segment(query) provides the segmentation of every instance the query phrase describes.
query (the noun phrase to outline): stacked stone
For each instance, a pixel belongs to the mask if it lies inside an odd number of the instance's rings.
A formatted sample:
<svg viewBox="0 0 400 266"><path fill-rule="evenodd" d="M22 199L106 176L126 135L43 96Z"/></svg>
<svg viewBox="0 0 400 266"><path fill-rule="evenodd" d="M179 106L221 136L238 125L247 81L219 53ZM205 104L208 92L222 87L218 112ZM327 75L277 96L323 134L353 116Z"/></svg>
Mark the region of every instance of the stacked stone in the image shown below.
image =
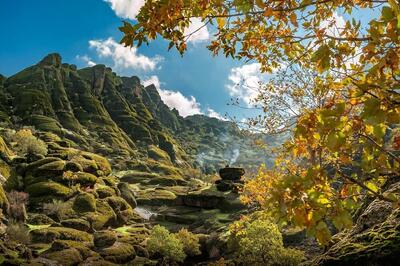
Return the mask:
<svg viewBox="0 0 400 266"><path fill-rule="evenodd" d="M244 169L242 168L230 167L227 167L220 169L219 174L221 178L221 180L217 180L215 183L218 190L224 192L231 191L235 193L238 193L243 186L243 180L241 180L241 178L245 173Z"/></svg>

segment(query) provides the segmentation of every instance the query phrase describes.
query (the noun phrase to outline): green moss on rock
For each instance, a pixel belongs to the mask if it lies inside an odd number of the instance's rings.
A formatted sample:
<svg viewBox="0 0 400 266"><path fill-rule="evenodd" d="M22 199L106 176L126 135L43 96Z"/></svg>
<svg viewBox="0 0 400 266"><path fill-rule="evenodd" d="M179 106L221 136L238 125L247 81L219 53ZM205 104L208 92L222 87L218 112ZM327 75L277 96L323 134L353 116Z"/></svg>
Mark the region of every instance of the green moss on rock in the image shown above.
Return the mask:
<svg viewBox="0 0 400 266"><path fill-rule="evenodd" d="M69 240L85 242L92 242L93 238L90 234L82 231L70 228L58 227L49 227L49 228L34 230L30 232L30 233L32 237L32 241L36 243L40 242L45 243L50 243L57 239L58 240Z"/></svg>
<svg viewBox="0 0 400 266"><path fill-rule="evenodd" d="M9 207L10 207L8 199L2 185L0 185L0 207L3 211L3 214L8 213Z"/></svg>
<svg viewBox="0 0 400 266"><path fill-rule="evenodd" d="M73 205L73 209L78 213L91 212L95 212L96 210L96 200L94 196L94 195L87 193L80 193L75 199Z"/></svg>
<svg viewBox="0 0 400 266"><path fill-rule="evenodd" d="M69 249L64 249L59 251L49 252L43 255L43 257L56 262L60 265L67 266L71 266L79 264L83 259L80 253L77 249L73 248L67 248Z"/></svg>
<svg viewBox="0 0 400 266"><path fill-rule="evenodd" d="M49 182L41 182L33 184L27 187L25 190L31 197L51 196L60 197L66 197L72 193L71 189L65 186L58 183L51 181L47 181Z"/></svg>
<svg viewBox="0 0 400 266"><path fill-rule="evenodd" d="M99 250L99 254L106 260L114 263L121 264L127 263L131 261L136 257L135 250L130 244L120 242L116 242L113 246L109 247Z"/></svg>
<svg viewBox="0 0 400 266"><path fill-rule="evenodd" d="M69 219L61 221L61 225L64 227L71 228L82 231L84 231L86 232L90 230L90 223L87 221L83 219L79 218L74 218L76 219Z"/></svg>
<svg viewBox="0 0 400 266"><path fill-rule="evenodd" d="M96 201L96 212L94 213L89 213L87 217L91 222L92 226L94 230L101 230L108 226L114 225L116 222L117 217L113 210L104 198Z"/></svg>
<svg viewBox="0 0 400 266"><path fill-rule="evenodd" d="M100 248L104 248L112 246L117 240L117 238L116 234L112 231L99 231L94 233L94 243L95 247Z"/></svg>

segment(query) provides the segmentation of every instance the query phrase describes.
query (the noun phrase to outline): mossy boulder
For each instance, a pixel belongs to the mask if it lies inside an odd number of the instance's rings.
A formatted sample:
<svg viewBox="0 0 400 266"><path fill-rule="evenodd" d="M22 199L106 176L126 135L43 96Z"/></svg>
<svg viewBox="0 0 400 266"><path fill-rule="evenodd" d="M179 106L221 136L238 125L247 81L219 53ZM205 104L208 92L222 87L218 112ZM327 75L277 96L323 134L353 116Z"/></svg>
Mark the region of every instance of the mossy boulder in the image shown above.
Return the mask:
<svg viewBox="0 0 400 266"><path fill-rule="evenodd" d="M55 223L55 221L51 218L44 214L40 213L38 214L29 214L29 216L27 222L28 224L37 225L50 225Z"/></svg>
<svg viewBox="0 0 400 266"><path fill-rule="evenodd" d="M116 242L113 246L102 249L97 252L106 260L113 263L122 264L127 263L133 260L136 256L134 247L128 243Z"/></svg>
<svg viewBox="0 0 400 266"><path fill-rule="evenodd" d="M364 209L357 219L353 227L338 234L333 237L333 245L322 255L313 260L312 265L367 265L371 266L378 265L397 265L400 252L400 208L393 208L393 204L377 199L375 199ZM386 193L400 193L400 182L392 185Z"/></svg>
<svg viewBox="0 0 400 266"><path fill-rule="evenodd" d="M95 175L89 173L83 172L78 172L74 173L70 172L65 172L65 173L62 177L56 178L56 179L65 184L79 184L82 186L88 186L90 187L97 183L98 179Z"/></svg>
<svg viewBox="0 0 400 266"><path fill-rule="evenodd" d="M148 154L149 158L151 158L158 161L170 161L170 157L169 157L168 153L161 149L153 145L150 145L148 148Z"/></svg>
<svg viewBox="0 0 400 266"><path fill-rule="evenodd" d="M66 163L64 170L67 171L78 172L82 172L83 170L83 168L79 163L75 162L70 162L70 161Z"/></svg>
<svg viewBox="0 0 400 266"><path fill-rule="evenodd" d="M104 260L104 259L99 256L100 257L91 257L87 259L78 265L81 266L115 266L115 264Z"/></svg>
<svg viewBox="0 0 400 266"><path fill-rule="evenodd" d="M8 213L8 212L10 205L7 197L2 185L0 185L0 207L2 210L3 214Z"/></svg>
<svg viewBox="0 0 400 266"><path fill-rule="evenodd" d="M73 248L69 248L58 251L54 251L45 253L43 257L55 262L59 265L66 266L71 266L76 265L83 261L83 259L80 253L77 249Z"/></svg>
<svg viewBox="0 0 400 266"><path fill-rule="evenodd" d="M40 167L47 164L59 161L61 161L63 160L57 157L47 157L42 159L41 159L31 163L26 166L26 172L32 172L36 170Z"/></svg>
<svg viewBox="0 0 400 266"><path fill-rule="evenodd" d="M58 176L63 174L65 165L66 165L66 162L61 160L57 160L57 161L50 162L40 166L35 170L34 174L37 176L49 177L53 177Z"/></svg>
<svg viewBox="0 0 400 266"><path fill-rule="evenodd" d="M95 212L96 210L96 200L93 194L87 193L80 193L75 199L73 205L73 210L77 212L78 213L91 212Z"/></svg>
<svg viewBox="0 0 400 266"><path fill-rule="evenodd" d="M89 222L83 219L79 218L74 218L76 219L69 219L61 221L61 225L64 227L71 228L78 230L87 232L89 231L91 227Z"/></svg>
<svg viewBox="0 0 400 266"><path fill-rule="evenodd" d="M82 231L70 228L60 227L49 227L47 228L34 230L30 232L32 239L33 243L50 243L56 240L69 240L85 242L92 242L93 238L90 234Z"/></svg>
<svg viewBox="0 0 400 266"><path fill-rule="evenodd" d="M115 225L116 223L117 217L114 211L107 202L106 199L98 199L96 202L96 212L90 213L89 212L86 216L87 218L91 223L94 230L101 230L109 226Z"/></svg>
<svg viewBox="0 0 400 266"><path fill-rule="evenodd" d="M151 173L136 171L129 171L127 174L123 175L120 179L122 182L126 182L132 184L145 182L150 180L151 179L159 177L159 175L155 173Z"/></svg>
<svg viewBox="0 0 400 266"><path fill-rule="evenodd" d="M91 250L92 244L90 243L77 241L69 240L55 240L52 244L51 248L47 252L61 251L69 248L73 248L79 251L79 252L83 259L85 259L92 255L96 255L94 254L96 253Z"/></svg>
<svg viewBox="0 0 400 266"><path fill-rule="evenodd" d="M177 186L178 184L178 180L180 181L184 181L181 179L177 179L173 177L165 176L161 177L154 178L152 179L147 181L146 184L151 185L168 186Z"/></svg>
<svg viewBox="0 0 400 266"><path fill-rule="evenodd" d="M121 211L129 209L131 209L131 208L127 201L122 198L117 196L112 196L114 197L110 197L106 198L107 203L115 210L119 210Z"/></svg>
<svg viewBox="0 0 400 266"><path fill-rule="evenodd" d="M99 231L94 233L94 244L96 248L104 248L112 246L117 240L117 237L115 233L111 231Z"/></svg>
<svg viewBox="0 0 400 266"><path fill-rule="evenodd" d="M41 182L33 184L29 186L25 189L25 192L29 193L30 197L34 197L51 196L64 198L68 196L72 193L71 189L65 186L55 182L51 181L47 181L45 182Z"/></svg>
<svg viewBox="0 0 400 266"><path fill-rule="evenodd" d="M162 204L168 205L175 204L177 199L177 198L176 194L170 191L163 188L151 188L147 189L144 189L137 192L137 201L139 205L164 205Z"/></svg>
<svg viewBox="0 0 400 266"><path fill-rule="evenodd" d="M116 196L116 190L111 187L103 185L99 185L95 190L99 198L103 199L108 197L115 196Z"/></svg>
<svg viewBox="0 0 400 266"><path fill-rule="evenodd" d="M94 161L96 164L98 168L98 170L101 170L104 174L106 176L110 174L111 174L112 168L111 170L111 166L108 160L104 157L97 154L86 152L82 153L82 155L85 159Z"/></svg>
<svg viewBox="0 0 400 266"><path fill-rule="evenodd" d="M128 183L126 183L122 182L118 184L118 188L121 194L121 196L125 201L129 203L129 204L132 208L136 208L137 207L137 203L135 197L135 193L130 187Z"/></svg>
<svg viewBox="0 0 400 266"><path fill-rule="evenodd" d="M5 142L3 138L0 135L0 158L3 159L7 161L9 161L14 154L13 153L8 147L8 146Z"/></svg>

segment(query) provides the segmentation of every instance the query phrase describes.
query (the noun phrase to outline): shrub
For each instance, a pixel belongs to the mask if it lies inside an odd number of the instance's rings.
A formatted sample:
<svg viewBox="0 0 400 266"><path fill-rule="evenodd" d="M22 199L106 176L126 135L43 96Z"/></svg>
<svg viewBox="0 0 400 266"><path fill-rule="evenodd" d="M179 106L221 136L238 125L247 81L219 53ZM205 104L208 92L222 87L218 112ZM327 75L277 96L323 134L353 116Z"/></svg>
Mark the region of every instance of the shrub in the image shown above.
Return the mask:
<svg viewBox="0 0 400 266"><path fill-rule="evenodd" d="M175 235L170 233L166 228L158 225L156 225L152 230L148 240L147 241L147 248L150 253L154 255L161 255L166 261L177 262L183 262L186 257L184 250L184 247L182 243Z"/></svg>
<svg viewBox="0 0 400 266"><path fill-rule="evenodd" d="M15 222L10 222L6 229L6 233L7 235L9 240L15 241L19 243L25 244L29 244L31 241L29 230L23 223Z"/></svg>
<svg viewBox="0 0 400 266"><path fill-rule="evenodd" d="M14 141L17 142L17 148L20 153L25 154L33 154L46 155L47 153L47 146L45 142L37 138L33 135L31 130L27 129L22 129L15 133L13 137Z"/></svg>
<svg viewBox="0 0 400 266"><path fill-rule="evenodd" d="M293 249L288 249L284 248L281 234L277 226L273 223L263 219L250 220L245 218L233 224L230 229L231 236L228 243L230 248L235 251L235 259L239 264L250 265L280 265L284 266L299 265L304 258L303 252Z"/></svg>
<svg viewBox="0 0 400 266"><path fill-rule="evenodd" d="M183 228L182 228L178 233L174 234L183 245L184 249L184 252L189 256L194 256L199 255L201 254L199 241L199 237L196 235L190 232L187 229Z"/></svg>
<svg viewBox="0 0 400 266"><path fill-rule="evenodd" d="M12 191L9 193L7 193L7 197L9 202L9 213L12 219L16 221L24 222L25 221L27 217L26 208L26 203L27 205L29 195L24 192Z"/></svg>
<svg viewBox="0 0 400 266"><path fill-rule="evenodd" d="M45 203L42 205L43 213L49 216L55 217L59 220L62 221L71 210L71 205L68 203L61 200L53 200L53 202L51 203Z"/></svg>

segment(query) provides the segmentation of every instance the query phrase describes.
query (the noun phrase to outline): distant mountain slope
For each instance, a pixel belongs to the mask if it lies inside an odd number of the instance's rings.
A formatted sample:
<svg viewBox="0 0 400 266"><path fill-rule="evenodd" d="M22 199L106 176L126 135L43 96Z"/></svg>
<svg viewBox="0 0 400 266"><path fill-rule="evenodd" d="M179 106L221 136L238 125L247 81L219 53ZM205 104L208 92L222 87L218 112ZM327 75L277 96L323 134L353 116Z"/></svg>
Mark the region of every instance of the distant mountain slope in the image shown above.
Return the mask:
<svg viewBox="0 0 400 266"><path fill-rule="evenodd" d="M112 159L122 168L128 167L148 167L149 163L154 167L169 167L182 169L201 166L204 171L211 173L218 167L226 163L234 163L249 166L257 165L265 161L265 154L252 144L252 137L246 136L232 123L201 115L197 115L184 118L180 116L177 110L171 110L162 100L155 86L143 87L138 77L119 77L108 67L101 65L77 70L76 66L62 63L60 55L50 54L37 64L26 69L8 78L0 76L0 120L15 125L29 125L43 131L51 131L69 141L72 146L76 146L102 154Z"/></svg>

